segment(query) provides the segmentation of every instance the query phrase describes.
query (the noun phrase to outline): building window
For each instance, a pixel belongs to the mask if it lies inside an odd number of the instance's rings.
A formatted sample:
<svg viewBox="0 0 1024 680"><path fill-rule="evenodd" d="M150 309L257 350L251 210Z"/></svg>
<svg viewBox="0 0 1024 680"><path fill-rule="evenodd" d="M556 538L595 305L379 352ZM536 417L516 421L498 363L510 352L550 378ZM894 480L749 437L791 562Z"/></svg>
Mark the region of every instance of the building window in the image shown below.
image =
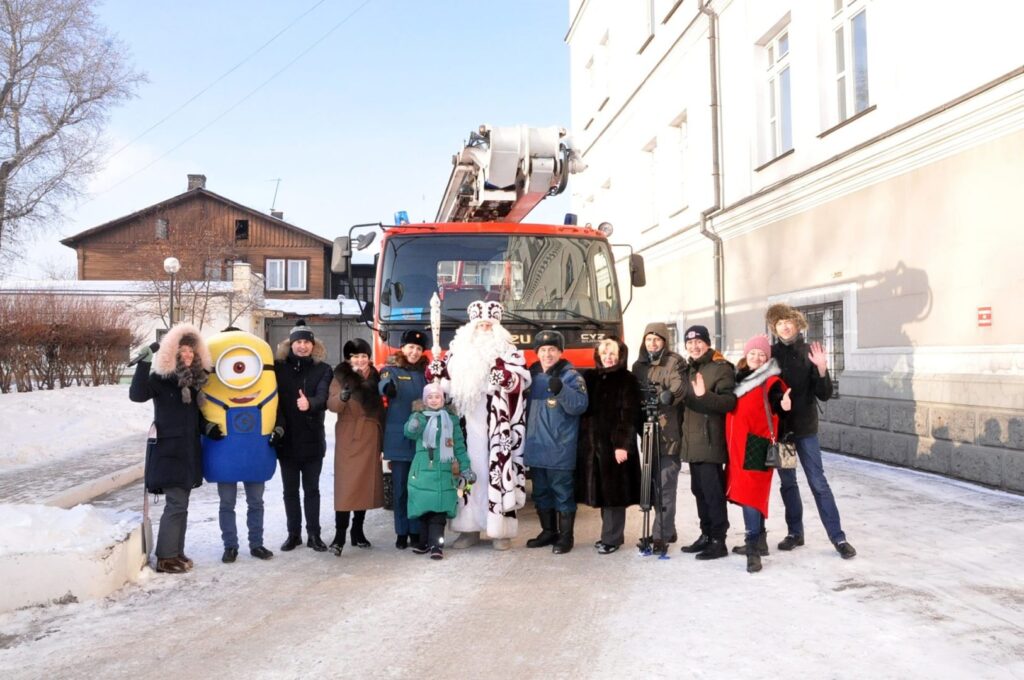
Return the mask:
<svg viewBox="0 0 1024 680"><path fill-rule="evenodd" d="M285 278L284 274L285 268L285 260L277 259L267 259L265 263L265 288L269 291L285 291Z"/></svg>
<svg viewBox="0 0 1024 680"><path fill-rule="evenodd" d="M306 292L308 288L307 278L308 262L304 259L266 259L265 264L265 290L272 291Z"/></svg>
<svg viewBox="0 0 1024 680"><path fill-rule="evenodd" d="M304 292L308 289L307 282L307 264L306 260L287 260L287 289L290 291L300 291Z"/></svg>
<svg viewBox="0 0 1024 680"><path fill-rule="evenodd" d="M870 104L869 93L867 31L867 12L864 1L855 0L845 5L841 0L834 0L833 32L835 71L836 122L840 122L868 108Z"/></svg>
<svg viewBox="0 0 1024 680"><path fill-rule="evenodd" d="M169 240L169 220L165 218L157 218L155 221L155 237L159 240Z"/></svg>
<svg viewBox="0 0 1024 680"><path fill-rule="evenodd" d="M249 221L246 219L235 219L235 241L249 240Z"/></svg>
<svg viewBox="0 0 1024 680"><path fill-rule="evenodd" d="M839 378L845 367L844 356L844 347L843 304L841 300L824 304L798 307L807 320L808 328L804 332L807 343L817 342L821 343L828 357L828 365L833 383L833 397L839 397Z"/></svg>
<svg viewBox="0 0 1024 680"><path fill-rule="evenodd" d="M765 46L767 59L768 105L767 133L770 149L770 158L774 158L793 148L792 133L790 47L787 27L773 37Z"/></svg>

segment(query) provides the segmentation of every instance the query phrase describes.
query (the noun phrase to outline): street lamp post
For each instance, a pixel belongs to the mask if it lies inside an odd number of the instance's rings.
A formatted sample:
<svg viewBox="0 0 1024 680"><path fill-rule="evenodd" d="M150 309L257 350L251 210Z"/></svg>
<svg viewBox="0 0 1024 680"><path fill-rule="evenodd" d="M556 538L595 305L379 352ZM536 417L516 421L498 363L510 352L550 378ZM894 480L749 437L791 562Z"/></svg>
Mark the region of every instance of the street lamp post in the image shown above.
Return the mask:
<svg viewBox="0 0 1024 680"><path fill-rule="evenodd" d="M168 329L172 328L174 321L174 281L175 275L180 269L180 263L178 259L174 257L167 257L163 263L164 269L170 276L169 302L168 319Z"/></svg>

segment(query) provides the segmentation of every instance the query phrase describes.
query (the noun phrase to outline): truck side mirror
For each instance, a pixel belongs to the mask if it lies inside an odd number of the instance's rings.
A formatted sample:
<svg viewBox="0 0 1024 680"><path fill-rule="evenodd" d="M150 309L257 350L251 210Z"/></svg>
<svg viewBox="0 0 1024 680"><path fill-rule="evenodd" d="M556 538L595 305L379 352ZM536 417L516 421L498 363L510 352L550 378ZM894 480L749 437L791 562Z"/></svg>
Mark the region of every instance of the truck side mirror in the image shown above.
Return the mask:
<svg viewBox="0 0 1024 680"><path fill-rule="evenodd" d="M639 254L631 254L629 258L629 268L631 283L633 287L644 287L646 283L645 268L643 256Z"/></svg>
<svg viewBox="0 0 1024 680"><path fill-rule="evenodd" d="M338 274L346 274L348 271L352 252L351 249L351 239L345 235L335 238L332 249L331 266L331 272Z"/></svg>

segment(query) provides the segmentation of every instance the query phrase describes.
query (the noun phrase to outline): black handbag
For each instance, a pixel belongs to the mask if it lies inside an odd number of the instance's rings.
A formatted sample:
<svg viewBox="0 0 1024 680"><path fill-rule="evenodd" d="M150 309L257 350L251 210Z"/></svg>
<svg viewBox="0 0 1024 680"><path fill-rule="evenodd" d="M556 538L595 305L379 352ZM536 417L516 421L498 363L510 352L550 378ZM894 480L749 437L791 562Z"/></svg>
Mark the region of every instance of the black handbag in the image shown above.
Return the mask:
<svg viewBox="0 0 1024 680"><path fill-rule="evenodd" d="M771 442L767 449L765 457L765 466L770 468L787 469L795 469L797 465L797 452L794 442L778 442L772 420L772 415L767 396L767 387L761 387Z"/></svg>

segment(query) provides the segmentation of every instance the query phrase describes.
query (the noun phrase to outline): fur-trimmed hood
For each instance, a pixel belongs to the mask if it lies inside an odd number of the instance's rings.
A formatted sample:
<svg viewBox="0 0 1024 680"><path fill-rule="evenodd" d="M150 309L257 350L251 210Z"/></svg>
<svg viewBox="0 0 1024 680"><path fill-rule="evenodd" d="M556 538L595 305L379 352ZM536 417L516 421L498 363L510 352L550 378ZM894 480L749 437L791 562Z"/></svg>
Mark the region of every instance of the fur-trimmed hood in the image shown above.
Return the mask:
<svg viewBox="0 0 1024 680"><path fill-rule="evenodd" d="M195 348L196 357L200 360L202 368L208 372L212 372L213 366L210 352L198 328L191 324L185 323L180 323L175 325L165 334L160 343L160 348L155 352L152 363L152 371L162 377L170 377L175 373L177 361L176 359L177 351L183 339L187 339Z"/></svg>
<svg viewBox="0 0 1024 680"><path fill-rule="evenodd" d="M781 370L776 360L773 358L757 369L740 378L740 377L747 369L741 369L736 377L741 380L734 390L735 396L740 397L766 382L771 376L777 376L781 374Z"/></svg>
<svg viewBox="0 0 1024 680"><path fill-rule="evenodd" d="M311 356L314 363L320 363L326 360L327 356L327 351L325 345L316 337L313 342L314 347ZM291 342L289 338L286 338L277 345L275 352L275 359L282 361L287 360L291 350Z"/></svg>

